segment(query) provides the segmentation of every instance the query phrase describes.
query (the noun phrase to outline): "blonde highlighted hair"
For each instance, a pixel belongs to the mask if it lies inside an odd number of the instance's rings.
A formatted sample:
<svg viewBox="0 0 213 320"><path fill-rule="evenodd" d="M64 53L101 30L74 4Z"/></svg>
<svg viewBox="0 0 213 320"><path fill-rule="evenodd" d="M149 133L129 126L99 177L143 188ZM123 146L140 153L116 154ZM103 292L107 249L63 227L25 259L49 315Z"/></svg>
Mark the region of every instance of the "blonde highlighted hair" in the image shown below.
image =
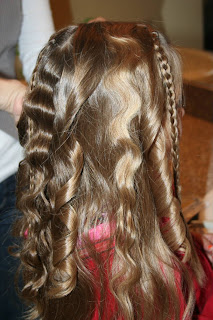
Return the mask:
<svg viewBox="0 0 213 320"><path fill-rule="evenodd" d="M21 266L25 283L22 294L33 306L27 318L34 319L39 316L43 319L92 319L96 307L99 313L99 319L152 320L179 320L181 316L180 300L182 296L185 312L182 319L189 319L194 306L194 291L191 273L202 283L203 272L181 211L179 172L179 141L177 109L182 97L181 68L179 58L172 46L168 44L163 35L144 24L99 22L67 27L52 36L40 55L32 77L31 86L24 103L23 113L18 126L21 144L25 149L25 159L21 162L18 174L17 207L24 215L16 224L16 233L23 239L20 249L17 253L21 260ZM90 230L106 223L110 228L106 248L97 250L95 242L90 239ZM113 314L109 315L109 292L116 305ZM88 260L93 261L96 272L88 267Z"/></svg>

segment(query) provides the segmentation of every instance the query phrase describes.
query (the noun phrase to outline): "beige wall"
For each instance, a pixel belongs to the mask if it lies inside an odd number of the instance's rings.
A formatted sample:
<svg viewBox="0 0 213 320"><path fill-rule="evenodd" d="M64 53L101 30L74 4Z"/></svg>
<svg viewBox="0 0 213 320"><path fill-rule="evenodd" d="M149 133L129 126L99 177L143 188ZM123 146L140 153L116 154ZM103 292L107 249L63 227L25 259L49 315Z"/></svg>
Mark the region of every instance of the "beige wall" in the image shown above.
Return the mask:
<svg viewBox="0 0 213 320"><path fill-rule="evenodd" d="M133 21L137 20L146 19L154 19L159 20L162 6L163 0L150 0L146 1L136 0L70 0L73 12L73 17L76 22L81 22L87 17L95 17L101 15L108 19L115 20Z"/></svg>
<svg viewBox="0 0 213 320"><path fill-rule="evenodd" d="M203 25L202 4L203 0L165 0L163 5L162 16L164 23L166 31L172 41L178 45L187 47L198 48L203 49Z"/></svg>
<svg viewBox="0 0 213 320"><path fill-rule="evenodd" d="M142 20L151 21L156 25L164 29L172 40L178 45L188 47L202 48L203 39L202 32L202 0L69 0L72 12L73 22L76 23L82 22L86 19L90 17L104 16L105 18L113 20L133 21Z"/></svg>

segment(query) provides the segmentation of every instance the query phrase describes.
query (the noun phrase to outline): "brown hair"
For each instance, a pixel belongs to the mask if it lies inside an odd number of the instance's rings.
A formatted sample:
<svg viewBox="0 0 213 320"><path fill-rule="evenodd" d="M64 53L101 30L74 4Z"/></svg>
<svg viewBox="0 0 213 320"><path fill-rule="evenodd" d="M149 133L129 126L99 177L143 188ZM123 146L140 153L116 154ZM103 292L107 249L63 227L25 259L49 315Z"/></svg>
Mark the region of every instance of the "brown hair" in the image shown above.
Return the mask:
<svg viewBox="0 0 213 320"><path fill-rule="evenodd" d="M33 307L28 319L34 319L39 316L43 319L91 319L96 308L99 313L99 319L132 319L157 320L180 319L180 300L181 294L185 301L184 319L190 316L194 305L194 290L191 272L201 284L203 273L181 211L179 175L179 141L177 107L182 97L181 68L178 56L162 35L144 24L101 22L68 27L53 35L40 54L31 82L31 88L25 100L23 113L18 126L21 144L25 149L25 159L21 162L18 175L17 205L24 217L16 223L17 234L23 239L27 229L29 233L22 242L19 252L25 283L22 293ZM90 230L105 222L110 228L106 248L97 250L95 241L91 241ZM109 295L115 302L115 308L110 316ZM87 267L92 260L93 268Z"/></svg>

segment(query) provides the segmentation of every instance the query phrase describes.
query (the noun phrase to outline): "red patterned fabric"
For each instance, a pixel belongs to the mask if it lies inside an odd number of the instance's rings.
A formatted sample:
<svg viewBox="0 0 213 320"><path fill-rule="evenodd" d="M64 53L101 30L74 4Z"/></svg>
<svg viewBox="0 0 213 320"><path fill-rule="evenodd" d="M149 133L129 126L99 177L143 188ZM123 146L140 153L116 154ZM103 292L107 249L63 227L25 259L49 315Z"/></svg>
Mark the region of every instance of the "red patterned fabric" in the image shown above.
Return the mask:
<svg viewBox="0 0 213 320"><path fill-rule="evenodd" d="M202 289L195 280L195 283L194 281L196 293L196 305L192 320L213 320L213 271L211 265L206 256L202 248L202 245L199 241L195 240L195 244L197 251L199 257L204 269L206 276L205 286ZM96 242L95 246L96 246L98 252L102 252L103 261L107 261L107 255L104 251L107 247L109 243L110 229L109 225L105 224L101 224L96 228L90 230L90 236L92 240ZM109 288L109 283L107 273L108 273L108 269L106 264L105 269L106 276L104 285L106 293L105 300L105 304L104 313L101 320L109 320L114 319L117 312L115 300ZM93 274L98 284L99 278L99 267L94 263L92 259L88 258L87 257L86 262L88 268ZM93 316L91 320L99 320L98 310L101 297L98 289L96 289L97 304ZM184 312L184 299L181 290L178 290L180 294L180 301L181 315L180 320L181 320ZM175 272L174 276L175 276L177 283L177 288L180 288L180 277L178 272ZM112 247L111 254L109 263L111 264L113 258L114 250ZM123 320L123 318L118 316L116 319L119 320Z"/></svg>
<svg viewBox="0 0 213 320"><path fill-rule="evenodd" d="M196 306L193 318L193 320L213 320L213 270L209 261L205 254L204 249L203 251L202 245L199 241L195 240L196 249L206 275L206 279L205 284L203 288L200 288L198 284L196 283L195 282L196 296Z"/></svg>

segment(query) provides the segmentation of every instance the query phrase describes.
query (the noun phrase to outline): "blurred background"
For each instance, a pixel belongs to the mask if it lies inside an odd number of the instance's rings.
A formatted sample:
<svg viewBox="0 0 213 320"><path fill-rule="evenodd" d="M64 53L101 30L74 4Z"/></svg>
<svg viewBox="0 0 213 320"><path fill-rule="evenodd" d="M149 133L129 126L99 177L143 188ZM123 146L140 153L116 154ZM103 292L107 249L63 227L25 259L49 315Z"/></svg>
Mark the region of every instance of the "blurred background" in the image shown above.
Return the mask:
<svg viewBox="0 0 213 320"><path fill-rule="evenodd" d="M213 5L213 1L209 0L205 1L201 0L133 0L89 0L50 0L53 13L56 29L58 29L70 23L79 23L98 16L102 16L109 20L130 21L139 21L143 20L151 22L159 28L163 30L176 45L185 47L203 49L205 45L205 41L206 37L203 31L207 32L205 22L206 18L212 25ZM210 10L211 12L211 18L209 19ZM211 48L213 48L213 42L212 40Z"/></svg>

